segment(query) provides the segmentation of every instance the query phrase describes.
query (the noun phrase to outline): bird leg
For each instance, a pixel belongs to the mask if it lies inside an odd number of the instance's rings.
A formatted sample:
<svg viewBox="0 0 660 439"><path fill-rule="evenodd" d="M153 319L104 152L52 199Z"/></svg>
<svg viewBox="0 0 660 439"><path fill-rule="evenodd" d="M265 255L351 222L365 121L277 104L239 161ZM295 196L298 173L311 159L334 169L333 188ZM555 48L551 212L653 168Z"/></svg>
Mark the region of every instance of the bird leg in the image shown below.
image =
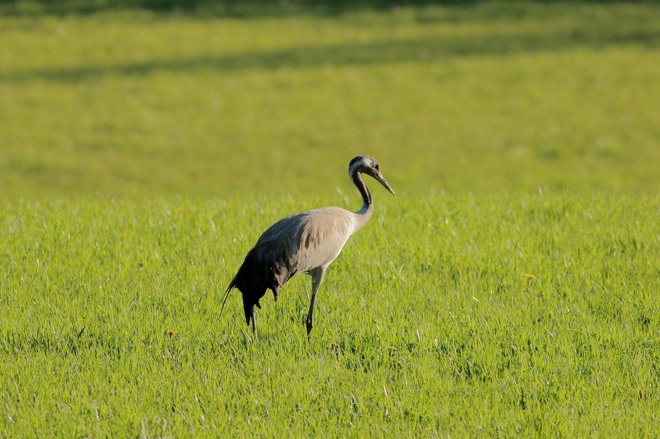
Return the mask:
<svg viewBox="0 0 660 439"><path fill-rule="evenodd" d="M256 317L255 308L253 304L251 312L251 319L253 334L256 340Z"/></svg>
<svg viewBox="0 0 660 439"><path fill-rule="evenodd" d="M326 269L325 267L318 267L310 271L310 274L312 278L312 293L309 311L306 320L306 324L308 339L310 338L310 334L313 326L313 312L315 301L316 295L319 289L324 277Z"/></svg>

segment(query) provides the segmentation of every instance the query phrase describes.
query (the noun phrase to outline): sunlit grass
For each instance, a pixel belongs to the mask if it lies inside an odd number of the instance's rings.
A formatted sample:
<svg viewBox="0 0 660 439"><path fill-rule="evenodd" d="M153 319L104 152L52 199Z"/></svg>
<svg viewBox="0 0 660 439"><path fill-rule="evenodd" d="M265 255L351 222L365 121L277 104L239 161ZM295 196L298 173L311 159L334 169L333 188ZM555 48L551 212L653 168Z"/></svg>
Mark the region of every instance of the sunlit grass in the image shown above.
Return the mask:
<svg viewBox="0 0 660 439"><path fill-rule="evenodd" d="M310 282L304 275L289 282L276 304L269 295L261 301L259 341L248 344L239 295L233 293L222 316L219 299L250 245L266 225L283 215L309 207L305 202L260 200L250 204L216 202L106 203L102 201L3 204L0 220L0 301L0 373L3 413L0 428L2 436L129 434L167 435L220 434L424 435L428 434L617 435L644 436L658 430L658 331L658 198L540 195L484 198L437 196L420 201L406 197L377 197L377 211L370 224L352 239L330 270L317 302L316 327L308 344L304 325ZM342 204L335 199L315 199L309 205Z"/></svg>
<svg viewBox="0 0 660 439"><path fill-rule="evenodd" d="M163 436L391 437L466 436L648 437L659 431L660 354L659 179L660 91L658 8L655 4L480 2L470 7L404 8L378 12L355 9L339 15L308 14L245 18L119 11L84 15L3 15L0 19L0 349L0 437ZM238 294L233 292L222 315L220 297L253 242L275 219L326 204L358 209L360 199L345 174L348 161L360 152L374 154L397 194L395 198L374 186L376 210L372 221L353 238L330 269L318 297L312 339L308 343L303 321L308 307L310 282L304 275L291 280L275 304L270 293L261 301L258 341L250 344Z"/></svg>

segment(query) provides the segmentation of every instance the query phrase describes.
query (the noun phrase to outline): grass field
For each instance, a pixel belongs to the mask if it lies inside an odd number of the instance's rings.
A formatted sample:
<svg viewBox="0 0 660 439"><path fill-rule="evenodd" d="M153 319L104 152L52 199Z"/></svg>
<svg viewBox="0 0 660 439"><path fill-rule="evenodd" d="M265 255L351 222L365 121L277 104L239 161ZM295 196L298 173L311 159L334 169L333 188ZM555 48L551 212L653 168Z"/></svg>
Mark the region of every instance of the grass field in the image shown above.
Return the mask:
<svg viewBox="0 0 660 439"><path fill-rule="evenodd" d="M659 6L651 4L484 4L467 8L403 9L385 13L357 12L340 17L304 16L242 20L169 15L117 13L85 16L0 17L0 133L0 194L6 197L83 194L122 197L177 195L196 198L229 197L238 193L319 194L318 187L337 187L337 172L358 152L368 152L389 166L389 176L404 192L535 190L538 186L582 192L598 190L656 193L660 190L656 169L660 158L660 116L657 110L660 99Z"/></svg>
<svg viewBox="0 0 660 439"><path fill-rule="evenodd" d="M537 195L484 199L438 196L419 201L404 197L380 205L375 219L351 241L331 270L319 295L313 339L308 344L303 323L308 303L309 279L295 278L275 304L269 294L261 303L259 341L249 345L239 295L233 293L224 314L220 315L220 296L249 245L272 218L303 206L288 201L284 209L267 200L247 207L219 202L139 205L129 202L16 203L4 209L0 221L5 231L0 246L2 269L2 339L0 346L3 413L1 435L70 436L127 435L168 436L245 434L331 436L418 435L647 436L658 430L660 372L657 219L660 209L659 199Z"/></svg>
<svg viewBox="0 0 660 439"><path fill-rule="evenodd" d="M660 429L660 174L660 69L660 8L655 4L486 2L467 7L402 8L385 11L356 10L334 16L312 13L238 19L194 14L117 11L79 15L24 14L31 4L23 1L21 13L0 12L0 218L0 437L404 436L653 437ZM276 304L270 294L261 301L259 341L249 344L239 295L234 291L221 315L221 296L250 246L267 226L284 215L328 204L357 210L360 198L346 176L347 161L361 152L376 156L397 197L370 182L377 207L371 222L352 239L331 268L318 297L312 341L307 341L304 324L309 298L310 279L302 275L288 283Z"/></svg>

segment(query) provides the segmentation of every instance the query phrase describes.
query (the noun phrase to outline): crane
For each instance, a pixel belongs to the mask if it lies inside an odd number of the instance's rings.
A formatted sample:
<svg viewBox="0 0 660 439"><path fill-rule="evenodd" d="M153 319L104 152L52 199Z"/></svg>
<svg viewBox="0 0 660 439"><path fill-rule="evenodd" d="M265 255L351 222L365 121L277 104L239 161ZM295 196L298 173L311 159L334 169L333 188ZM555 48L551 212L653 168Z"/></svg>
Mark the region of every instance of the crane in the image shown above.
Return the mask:
<svg viewBox="0 0 660 439"><path fill-rule="evenodd" d="M350 237L367 223L372 215L374 207L371 194L362 178L362 173L371 176L383 185L390 193L395 194L381 172L377 161L369 155L361 155L352 159L349 164L349 175L362 197L363 204L360 210L353 212L337 207L325 207L311 210L284 218L269 227L259 238L254 246L247 254L244 261L225 292L222 306L223 310L231 289L237 288L242 294L246 322L256 335L255 307L261 308L259 301L264 296L267 289L272 290L276 302L280 288L291 278L300 273L305 273L311 276L312 284L311 299L306 321L307 334L309 338L313 325L313 312L317 293L322 283L328 267L337 257Z"/></svg>

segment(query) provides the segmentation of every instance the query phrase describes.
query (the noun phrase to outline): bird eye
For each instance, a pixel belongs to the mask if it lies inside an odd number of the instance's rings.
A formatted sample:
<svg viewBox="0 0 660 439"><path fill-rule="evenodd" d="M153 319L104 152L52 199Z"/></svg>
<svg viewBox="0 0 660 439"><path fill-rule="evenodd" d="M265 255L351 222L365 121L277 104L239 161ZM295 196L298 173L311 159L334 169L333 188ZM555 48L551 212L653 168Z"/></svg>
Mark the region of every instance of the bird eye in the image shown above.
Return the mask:
<svg viewBox="0 0 660 439"><path fill-rule="evenodd" d="M377 164L375 164L374 167L376 170L379 170L379 165Z"/></svg>

